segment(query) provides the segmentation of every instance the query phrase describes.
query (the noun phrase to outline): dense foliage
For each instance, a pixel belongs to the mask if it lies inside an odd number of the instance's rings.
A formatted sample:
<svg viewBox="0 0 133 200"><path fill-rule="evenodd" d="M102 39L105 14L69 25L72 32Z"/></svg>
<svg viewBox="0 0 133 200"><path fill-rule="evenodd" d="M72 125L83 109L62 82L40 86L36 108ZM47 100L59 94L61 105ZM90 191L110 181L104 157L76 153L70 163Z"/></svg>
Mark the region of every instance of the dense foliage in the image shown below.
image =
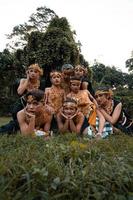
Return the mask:
<svg viewBox="0 0 133 200"><path fill-rule="evenodd" d="M125 86L129 88L129 89L133 89L133 74L131 74L123 73L123 72L118 70L114 67L105 66L104 64L100 63L96 63L91 67L93 74L93 78L96 83L98 83L99 86L104 85L109 85L107 86L118 88L116 87L122 86L120 87L125 87Z"/></svg>
<svg viewBox="0 0 133 200"><path fill-rule="evenodd" d="M1 147L0 148L0 199L5 200L15 199L32 200L58 199L81 200L121 200L131 200L133 197L133 167L132 163L133 157L133 139L123 135L113 136L107 140L90 141L68 134L69 135L59 136L47 141L42 138L26 138L19 135L17 136L4 136L0 138Z"/></svg>

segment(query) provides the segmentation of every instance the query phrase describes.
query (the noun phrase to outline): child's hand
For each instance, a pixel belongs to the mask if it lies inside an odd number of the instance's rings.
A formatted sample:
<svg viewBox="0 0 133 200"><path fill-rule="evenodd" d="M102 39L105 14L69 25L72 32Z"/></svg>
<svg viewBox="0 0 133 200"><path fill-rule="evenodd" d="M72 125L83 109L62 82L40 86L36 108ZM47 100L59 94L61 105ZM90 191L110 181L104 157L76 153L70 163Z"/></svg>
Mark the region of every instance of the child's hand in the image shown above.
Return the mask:
<svg viewBox="0 0 133 200"><path fill-rule="evenodd" d="M53 108L50 106L46 104L45 107L47 112L51 114L54 114L55 112L54 108Z"/></svg>
<svg viewBox="0 0 133 200"><path fill-rule="evenodd" d="M72 119L78 114L79 110L77 110L75 114L68 118L71 119Z"/></svg>
<svg viewBox="0 0 133 200"><path fill-rule="evenodd" d="M30 77L29 76L29 71L26 72L27 77L27 81L29 81Z"/></svg>
<svg viewBox="0 0 133 200"><path fill-rule="evenodd" d="M28 112L25 108L25 113L28 118L30 119L34 119L35 117L35 113L31 112Z"/></svg>
<svg viewBox="0 0 133 200"><path fill-rule="evenodd" d="M66 119L68 119L68 116L67 116L62 112L59 113Z"/></svg>

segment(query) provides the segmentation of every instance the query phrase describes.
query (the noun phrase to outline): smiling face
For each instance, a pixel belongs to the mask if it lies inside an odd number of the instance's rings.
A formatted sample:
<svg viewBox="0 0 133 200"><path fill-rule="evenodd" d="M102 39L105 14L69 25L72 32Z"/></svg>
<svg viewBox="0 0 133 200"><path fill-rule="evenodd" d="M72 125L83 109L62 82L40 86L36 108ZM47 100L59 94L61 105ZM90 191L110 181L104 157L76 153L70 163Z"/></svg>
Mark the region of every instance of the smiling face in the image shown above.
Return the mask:
<svg viewBox="0 0 133 200"><path fill-rule="evenodd" d="M63 105L63 111L64 115L68 117L69 119L71 117L76 113L77 109L77 104L73 102L65 102Z"/></svg>

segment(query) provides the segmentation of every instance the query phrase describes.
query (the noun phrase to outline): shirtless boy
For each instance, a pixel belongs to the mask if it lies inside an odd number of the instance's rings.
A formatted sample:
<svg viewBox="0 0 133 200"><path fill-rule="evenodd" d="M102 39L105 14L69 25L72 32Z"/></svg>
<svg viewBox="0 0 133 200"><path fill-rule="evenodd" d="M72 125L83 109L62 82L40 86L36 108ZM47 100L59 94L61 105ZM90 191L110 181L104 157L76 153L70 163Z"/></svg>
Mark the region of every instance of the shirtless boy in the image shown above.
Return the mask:
<svg viewBox="0 0 133 200"><path fill-rule="evenodd" d="M17 113L17 117L19 124L21 133L24 135L32 135L33 133L36 134L36 131L40 130L41 131L47 132L51 129L50 128L52 117L52 115L51 115L45 111L44 104L44 92L40 90L31 90L33 91L29 91L26 95L26 99L27 103L25 108Z"/></svg>

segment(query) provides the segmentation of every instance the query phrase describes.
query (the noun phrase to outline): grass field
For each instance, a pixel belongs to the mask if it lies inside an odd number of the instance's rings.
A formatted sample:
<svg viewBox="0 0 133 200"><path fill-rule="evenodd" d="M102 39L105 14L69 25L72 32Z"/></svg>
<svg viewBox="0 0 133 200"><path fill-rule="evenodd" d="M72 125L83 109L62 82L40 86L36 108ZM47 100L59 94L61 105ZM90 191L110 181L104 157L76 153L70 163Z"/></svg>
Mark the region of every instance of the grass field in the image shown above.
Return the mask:
<svg viewBox="0 0 133 200"><path fill-rule="evenodd" d="M86 138L81 138L73 134L68 133L62 136L57 136L46 141L40 137L24 137L20 134L14 135L5 135L0 137L0 200L69 200L133 200L133 137L126 136L125 134L113 135L107 139L101 140L89 140ZM10 121L11 117L2 117L0 120L0 126Z"/></svg>
<svg viewBox="0 0 133 200"><path fill-rule="evenodd" d="M0 200L133 200L133 138L123 135L112 136L108 139L98 141L94 140L89 141L82 138L78 138L75 134L67 134L62 136L54 137L52 139L45 141L40 137L35 138L29 137L23 137L20 135L1 136L0 138Z"/></svg>
<svg viewBox="0 0 133 200"><path fill-rule="evenodd" d="M0 117L0 126L7 123L11 120L11 117Z"/></svg>

